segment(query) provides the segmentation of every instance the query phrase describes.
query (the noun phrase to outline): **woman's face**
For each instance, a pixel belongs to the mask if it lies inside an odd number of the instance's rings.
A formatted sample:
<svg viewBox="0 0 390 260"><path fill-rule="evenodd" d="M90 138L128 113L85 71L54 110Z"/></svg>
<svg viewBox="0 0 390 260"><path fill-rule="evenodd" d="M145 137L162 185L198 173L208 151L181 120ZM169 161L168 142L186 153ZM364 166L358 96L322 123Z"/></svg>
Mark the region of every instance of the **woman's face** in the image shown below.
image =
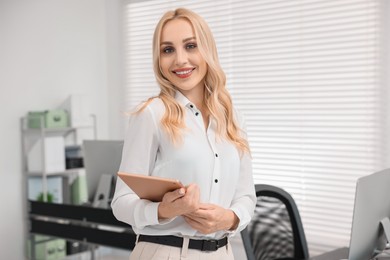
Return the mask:
<svg viewBox="0 0 390 260"><path fill-rule="evenodd" d="M207 65L199 51L193 28L189 21L185 19L174 19L165 24L162 30L160 42L160 67L162 72L166 79L167 79L185 95L198 93L202 93L204 86L204 80L207 70Z"/></svg>

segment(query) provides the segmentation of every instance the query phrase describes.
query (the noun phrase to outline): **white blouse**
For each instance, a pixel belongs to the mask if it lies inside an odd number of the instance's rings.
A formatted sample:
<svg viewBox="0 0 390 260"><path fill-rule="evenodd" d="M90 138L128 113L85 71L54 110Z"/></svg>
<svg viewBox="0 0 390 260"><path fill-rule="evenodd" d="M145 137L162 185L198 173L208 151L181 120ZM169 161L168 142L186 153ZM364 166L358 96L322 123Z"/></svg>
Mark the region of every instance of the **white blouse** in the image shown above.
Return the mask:
<svg viewBox="0 0 390 260"><path fill-rule="evenodd" d="M246 153L241 156L235 146L231 142L216 138L216 125L211 116L209 125L206 131L201 113L184 95L177 91L175 99L185 108L185 122L186 128L182 133L182 142L174 145L169 137L165 132L160 122L165 110L164 103L157 97L140 113L131 115L125 139L120 170L126 172L171 178L180 180L185 186L191 183L197 183L200 189L200 202L205 203L211 203L233 210L239 219L239 227L231 235L244 229L249 222L253 214L256 202L252 173L251 156ZM169 220L159 221L157 211L159 203L139 198L121 179L117 178L115 193L111 204L115 218L131 225L136 234L155 235L166 235L187 236L202 239L219 239L226 235L226 230L206 235L199 232L190 227L181 216ZM243 120L238 120L243 129Z"/></svg>

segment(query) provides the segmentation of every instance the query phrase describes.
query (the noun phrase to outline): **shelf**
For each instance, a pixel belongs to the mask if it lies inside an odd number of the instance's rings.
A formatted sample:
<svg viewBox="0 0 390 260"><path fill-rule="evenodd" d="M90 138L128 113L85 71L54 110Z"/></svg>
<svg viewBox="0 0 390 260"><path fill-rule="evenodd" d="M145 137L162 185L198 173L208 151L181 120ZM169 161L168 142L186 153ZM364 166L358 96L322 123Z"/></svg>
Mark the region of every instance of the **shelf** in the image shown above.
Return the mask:
<svg viewBox="0 0 390 260"><path fill-rule="evenodd" d="M27 175L30 177L41 177L45 175L46 176L68 176L68 175L77 173L79 171L85 169L83 168L71 168L73 169L68 169L64 171L54 172L44 174L43 172L27 172Z"/></svg>
<svg viewBox="0 0 390 260"><path fill-rule="evenodd" d="M94 127L92 126L84 126L80 127L74 127L54 128L27 128L23 129L23 132L26 134L40 134L42 133L46 135L60 135L65 136L72 132L73 132L79 129L91 129Z"/></svg>

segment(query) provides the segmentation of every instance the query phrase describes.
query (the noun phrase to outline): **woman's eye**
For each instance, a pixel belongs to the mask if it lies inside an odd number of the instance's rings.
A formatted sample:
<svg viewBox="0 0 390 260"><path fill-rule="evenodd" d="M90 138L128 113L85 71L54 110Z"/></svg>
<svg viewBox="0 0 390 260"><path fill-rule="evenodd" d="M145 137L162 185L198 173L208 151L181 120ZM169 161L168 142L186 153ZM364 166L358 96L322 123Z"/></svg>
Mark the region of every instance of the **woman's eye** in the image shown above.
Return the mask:
<svg viewBox="0 0 390 260"><path fill-rule="evenodd" d="M166 47L162 49L162 52L165 53L172 53L174 50L174 48L170 47Z"/></svg>
<svg viewBox="0 0 390 260"><path fill-rule="evenodd" d="M193 43L190 43L186 45L186 48L189 49L193 49L197 47L197 44Z"/></svg>

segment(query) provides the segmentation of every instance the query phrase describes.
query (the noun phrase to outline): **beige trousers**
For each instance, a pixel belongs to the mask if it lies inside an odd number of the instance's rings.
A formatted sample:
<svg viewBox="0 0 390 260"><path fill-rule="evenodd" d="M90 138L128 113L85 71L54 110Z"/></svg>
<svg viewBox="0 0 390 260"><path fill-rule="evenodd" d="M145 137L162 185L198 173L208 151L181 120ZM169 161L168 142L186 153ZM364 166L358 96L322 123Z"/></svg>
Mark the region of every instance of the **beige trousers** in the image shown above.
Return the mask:
<svg viewBox="0 0 390 260"><path fill-rule="evenodd" d="M183 244L183 248L169 246L146 242L138 242L132 252L130 256L130 260L234 260L234 258L230 243L229 243L224 247L219 248L217 251L207 252L194 249L189 249L188 246L189 238L184 238Z"/></svg>

